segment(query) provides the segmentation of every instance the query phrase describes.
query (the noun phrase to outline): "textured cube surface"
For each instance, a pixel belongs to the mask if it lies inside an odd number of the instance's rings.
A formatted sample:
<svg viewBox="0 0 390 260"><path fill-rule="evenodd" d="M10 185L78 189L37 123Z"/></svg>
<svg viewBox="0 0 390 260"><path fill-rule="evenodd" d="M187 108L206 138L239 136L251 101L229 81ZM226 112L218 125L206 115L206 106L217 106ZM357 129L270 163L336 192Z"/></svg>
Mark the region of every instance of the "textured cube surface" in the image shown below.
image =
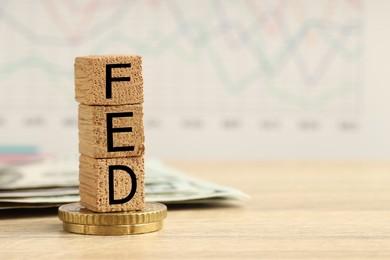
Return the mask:
<svg viewBox="0 0 390 260"><path fill-rule="evenodd" d="M109 158L133 156L140 156L144 154L144 138L143 115L143 110L142 105L99 106L79 105L79 118L78 122L79 134L79 149L80 153L93 158Z"/></svg>
<svg viewBox="0 0 390 260"><path fill-rule="evenodd" d="M114 212L119 211L142 210L144 207L144 162L143 157L136 157L105 159L95 159L81 154L80 159L80 169L79 173L80 183L80 204L93 211L98 212ZM118 202L130 195L133 189L134 195L128 202L116 204L110 202L110 198ZM117 166L123 166L133 172L133 176L128 172ZM112 171L112 186L110 192L110 166ZM133 188L134 180L136 185L136 189Z"/></svg>
<svg viewBox="0 0 390 260"><path fill-rule="evenodd" d="M141 56L135 55L104 55L100 56L93 56L77 57L75 60L75 85L76 99L79 103L91 105L110 105L133 104L139 104L143 102L143 90L142 61ZM108 90L110 98L107 97L107 79L109 83ZM108 65L113 67L106 67Z"/></svg>

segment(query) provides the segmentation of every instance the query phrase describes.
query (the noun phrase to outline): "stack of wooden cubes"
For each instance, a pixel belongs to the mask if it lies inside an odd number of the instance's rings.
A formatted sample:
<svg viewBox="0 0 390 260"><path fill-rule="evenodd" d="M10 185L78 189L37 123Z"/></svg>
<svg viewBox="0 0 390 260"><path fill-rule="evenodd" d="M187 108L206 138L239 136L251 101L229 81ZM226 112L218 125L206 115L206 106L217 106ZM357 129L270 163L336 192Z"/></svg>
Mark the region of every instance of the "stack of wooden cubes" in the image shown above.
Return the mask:
<svg viewBox="0 0 390 260"><path fill-rule="evenodd" d="M106 55L104 56L93 56L77 57L75 61L75 79L76 99L79 103L79 125L80 177L80 204L95 212L107 212L140 210L144 208L144 157L143 96L142 58L135 55Z"/></svg>

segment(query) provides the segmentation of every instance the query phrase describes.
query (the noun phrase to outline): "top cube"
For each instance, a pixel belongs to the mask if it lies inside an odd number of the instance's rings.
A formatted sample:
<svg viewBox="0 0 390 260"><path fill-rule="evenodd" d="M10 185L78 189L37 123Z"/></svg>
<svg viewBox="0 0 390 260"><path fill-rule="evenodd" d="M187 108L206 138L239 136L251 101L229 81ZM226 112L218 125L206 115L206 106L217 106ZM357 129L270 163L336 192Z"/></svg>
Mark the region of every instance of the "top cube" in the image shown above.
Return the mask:
<svg viewBox="0 0 390 260"><path fill-rule="evenodd" d="M79 103L89 105L113 105L136 104L143 103L144 98L143 93L142 62L141 56L135 55L98 55L94 56L76 57L75 62L75 85L76 99Z"/></svg>

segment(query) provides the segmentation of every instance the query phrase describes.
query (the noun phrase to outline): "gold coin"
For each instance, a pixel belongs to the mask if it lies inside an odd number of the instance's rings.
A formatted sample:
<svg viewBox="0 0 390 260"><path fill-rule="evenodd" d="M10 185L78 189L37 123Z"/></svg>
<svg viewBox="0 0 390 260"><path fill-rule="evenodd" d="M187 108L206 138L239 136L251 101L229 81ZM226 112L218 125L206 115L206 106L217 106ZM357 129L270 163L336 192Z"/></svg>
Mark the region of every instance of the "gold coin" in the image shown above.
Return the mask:
<svg viewBox="0 0 390 260"><path fill-rule="evenodd" d="M132 225L149 223L158 222L162 222L167 214L167 208L165 205L158 203L145 203L144 210L138 211L119 212L99 213L91 211L87 209L83 206L78 203L71 203L59 207L58 213L59 219L63 221L63 222L76 224L97 226L106 225Z"/></svg>
<svg viewBox="0 0 390 260"><path fill-rule="evenodd" d="M73 233L93 235L122 235L139 234L153 232L162 229L163 221L154 222L142 224L126 225L86 225L70 223L64 222L63 224L64 230Z"/></svg>

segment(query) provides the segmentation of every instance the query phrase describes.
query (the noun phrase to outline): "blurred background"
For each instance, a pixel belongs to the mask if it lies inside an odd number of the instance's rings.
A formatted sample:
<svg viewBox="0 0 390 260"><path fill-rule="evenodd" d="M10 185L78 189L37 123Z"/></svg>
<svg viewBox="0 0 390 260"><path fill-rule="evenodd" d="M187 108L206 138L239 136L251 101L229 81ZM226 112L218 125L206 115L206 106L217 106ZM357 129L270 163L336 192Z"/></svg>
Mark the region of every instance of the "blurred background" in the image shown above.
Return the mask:
<svg viewBox="0 0 390 260"><path fill-rule="evenodd" d="M330 0L260 1L249 0L241 1L129 1L115 0L64 1L43 0L39 1L0 1L0 153L3 157L57 154L78 155L77 104L74 98L73 67L75 57L96 54L139 54L143 56L145 100L144 106L147 156L168 159L381 159L390 157L389 83L390 53L388 1Z"/></svg>

